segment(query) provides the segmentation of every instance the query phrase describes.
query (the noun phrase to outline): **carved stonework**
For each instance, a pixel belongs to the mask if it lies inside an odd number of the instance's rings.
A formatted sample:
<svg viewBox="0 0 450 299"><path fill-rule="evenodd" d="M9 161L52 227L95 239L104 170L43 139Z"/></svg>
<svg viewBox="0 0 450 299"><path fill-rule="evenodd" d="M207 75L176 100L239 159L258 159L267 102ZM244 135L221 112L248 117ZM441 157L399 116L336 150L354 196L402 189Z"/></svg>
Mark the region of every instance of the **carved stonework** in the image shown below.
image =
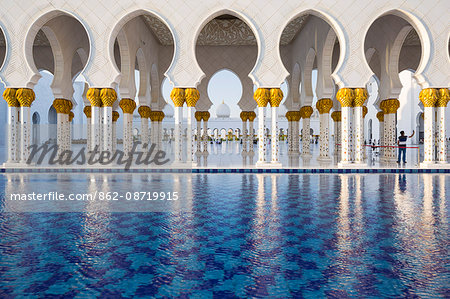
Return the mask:
<svg viewBox="0 0 450 299"><path fill-rule="evenodd" d="M238 18L220 18L220 17L210 21L202 30L198 37L197 44L200 45L214 46L233 45L257 45L256 39L250 27L245 22ZM142 16L150 30L152 31L163 46L173 45L173 39L170 31L165 24L161 22L158 18L148 15ZM284 30L281 39L281 45L289 44L303 27L307 21L308 15L303 15L289 23Z"/></svg>

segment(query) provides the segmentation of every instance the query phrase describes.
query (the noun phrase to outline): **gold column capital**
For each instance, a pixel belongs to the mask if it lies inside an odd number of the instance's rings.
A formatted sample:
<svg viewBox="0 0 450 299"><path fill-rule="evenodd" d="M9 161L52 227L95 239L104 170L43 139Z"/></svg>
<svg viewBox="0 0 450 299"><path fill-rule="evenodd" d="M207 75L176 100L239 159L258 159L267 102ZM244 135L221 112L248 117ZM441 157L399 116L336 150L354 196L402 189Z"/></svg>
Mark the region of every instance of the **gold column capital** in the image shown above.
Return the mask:
<svg viewBox="0 0 450 299"><path fill-rule="evenodd" d="M196 104L199 99L200 95L199 91L195 88L186 88L185 91L185 97L186 103L188 107L195 107Z"/></svg>
<svg viewBox="0 0 450 299"><path fill-rule="evenodd" d="M136 104L134 100L126 98L123 98L119 103L119 107L122 109L123 113L129 114L133 114L133 113L136 108Z"/></svg>
<svg viewBox="0 0 450 299"><path fill-rule="evenodd" d="M113 111L112 114L112 121L115 122L117 121L120 115L118 111Z"/></svg>
<svg viewBox="0 0 450 299"><path fill-rule="evenodd" d="M316 108L318 109L319 113L320 114L329 113L333 106L333 102L331 99L327 98L323 98L323 99L318 100L316 104Z"/></svg>
<svg viewBox="0 0 450 299"><path fill-rule="evenodd" d="M85 106L83 110L83 111L87 118L91 118L91 106Z"/></svg>
<svg viewBox="0 0 450 299"><path fill-rule="evenodd" d="M341 111L335 111L331 113L331 118L332 118L334 122L341 122Z"/></svg>
<svg viewBox="0 0 450 299"><path fill-rule="evenodd" d="M450 101L450 92L448 88L440 88L438 91L438 99L436 103L436 106L439 107L446 107L448 102Z"/></svg>
<svg viewBox="0 0 450 299"><path fill-rule="evenodd" d="M299 111L291 111L293 112L292 116L292 120L294 121L298 121L296 122L300 121L300 120L302 116L301 117L301 112Z"/></svg>
<svg viewBox="0 0 450 299"><path fill-rule="evenodd" d="M305 118L310 118L313 113L313 108L310 106L303 106L302 108L301 106L300 113L302 118L307 119Z"/></svg>
<svg viewBox="0 0 450 299"><path fill-rule="evenodd" d="M110 107L112 107L114 103L117 99L117 95L116 91L112 88L102 88L100 92L100 96L103 106Z"/></svg>
<svg viewBox="0 0 450 299"><path fill-rule="evenodd" d="M16 92L17 90L13 88L6 88L3 94L3 97L7 103L9 107L20 107L20 103L18 101L16 97Z"/></svg>
<svg viewBox="0 0 450 299"><path fill-rule="evenodd" d="M363 106L363 118L365 118L366 114L367 116L368 110L367 106Z"/></svg>
<svg viewBox="0 0 450 299"><path fill-rule="evenodd" d="M183 107L185 100L185 93L184 89L180 88L173 88L170 94L170 98L171 98L176 108L177 107Z"/></svg>
<svg viewBox="0 0 450 299"><path fill-rule="evenodd" d="M400 103L398 99L386 99L380 103L380 107L383 111L384 114L391 114L396 113L399 107L400 107Z"/></svg>
<svg viewBox="0 0 450 299"><path fill-rule="evenodd" d="M292 121L293 113L293 111L287 111L285 115L285 116L288 121Z"/></svg>
<svg viewBox="0 0 450 299"><path fill-rule="evenodd" d="M248 119L248 113L246 111L242 111L240 114L240 117L243 122L246 122Z"/></svg>
<svg viewBox="0 0 450 299"><path fill-rule="evenodd" d="M196 111L194 115L196 120L199 122L203 119L203 112L201 111Z"/></svg>
<svg viewBox="0 0 450 299"><path fill-rule="evenodd" d="M248 111L248 120L251 122L253 122L256 117L256 113L253 111Z"/></svg>
<svg viewBox="0 0 450 299"><path fill-rule="evenodd" d="M340 89L339 89L336 95L336 97L341 104L342 107L353 107L353 104L355 96L353 89L349 88L342 88Z"/></svg>
<svg viewBox="0 0 450 299"><path fill-rule="evenodd" d="M384 122L384 113L383 111L379 111L376 115L376 116L379 121L380 122Z"/></svg>
<svg viewBox="0 0 450 299"><path fill-rule="evenodd" d="M367 88L355 88L354 91L354 103L353 101L354 107L359 107L363 106L368 97L368 93L366 89Z"/></svg>
<svg viewBox="0 0 450 299"><path fill-rule="evenodd" d="M18 88L15 95L18 102L19 102L20 106L26 107L30 107L32 103L35 99L35 94L33 90L29 88Z"/></svg>
<svg viewBox="0 0 450 299"><path fill-rule="evenodd" d="M210 117L210 113L209 111L206 111L202 112L202 117L203 121L208 121Z"/></svg>
<svg viewBox="0 0 450 299"><path fill-rule="evenodd" d="M57 113L68 114L71 112L72 111L70 111L73 106L72 102L66 99L64 99L58 98L53 101L53 104L52 104L55 109Z"/></svg>
<svg viewBox="0 0 450 299"><path fill-rule="evenodd" d="M424 106L425 107L434 107L437 101L439 96L438 91L434 88L427 88L420 91L419 98L420 100Z"/></svg>
<svg viewBox="0 0 450 299"><path fill-rule="evenodd" d="M270 99L270 93L269 89L265 88L258 88L254 93L254 99L258 105L258 107L266 107Z"/></svg>
<svg viewBox="0 0 450 299"><path fill-rule="evenodd" d="M280 104L283 99L283 95L284 97L282 90L279 88L271 88L269 92L270 92L270 103L271 107L279 107Z"/></svg>
<svg viewBox="0 0 450 299"><path fill-rule="evenodd" d="M150 112L151 110L149 106L148 106L143 105L138 108L138 112L142 119L143 118L149 118L150 116Z"/></svg>
<svg viewBox="0 0 450 299"><path fill-rule="evenodd" d="M422 111L421 116L422 120L424 120L424 113Z"/></svg>
<svg viewBox="0 0 450 299"><path fill-rule="evenodd" d="M69 113L69 122L71 122L72 121L74 117L74 114L71 110Z"/></svg>
<svg viewBox="0 0 450 299"><path fill-rule="evenodd" d="M91 106L97 107L101 107L102 106L102 102L100 96L100 89L96 88L89 88L88 92L87 90L86 98L88 99L91 104Z"/></svg>

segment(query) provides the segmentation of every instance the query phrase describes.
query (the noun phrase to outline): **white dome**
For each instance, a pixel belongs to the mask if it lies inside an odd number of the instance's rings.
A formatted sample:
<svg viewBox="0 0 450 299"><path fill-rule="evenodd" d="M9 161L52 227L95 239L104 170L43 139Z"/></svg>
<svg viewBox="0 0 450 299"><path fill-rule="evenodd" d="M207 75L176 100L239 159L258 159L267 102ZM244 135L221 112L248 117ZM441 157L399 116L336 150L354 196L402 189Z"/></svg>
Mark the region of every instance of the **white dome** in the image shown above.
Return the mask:
<svg viewBox="0 0 450 299"><path fill-rule="evenodd" d="M281 104L278 108L278 117L280 118L284 118L286 114L287 110L285 106L283 105L285 104Z"/></svg>
<svg viewBox="0 0 450 299"><path fill-rule="evenodd" d="M166 104L163 110L163 111L165 115L165 117L172 118L173 118L174 114L174 110L172 106L168 104Z"/></svg>
<svg viewBox="0 0 450 299"><path fill-rule="evenodd" d="M224 101L219 105L216 110L216 114L217 118L229 118L230 116L230 109L228 105L224 103Z"/></svg>

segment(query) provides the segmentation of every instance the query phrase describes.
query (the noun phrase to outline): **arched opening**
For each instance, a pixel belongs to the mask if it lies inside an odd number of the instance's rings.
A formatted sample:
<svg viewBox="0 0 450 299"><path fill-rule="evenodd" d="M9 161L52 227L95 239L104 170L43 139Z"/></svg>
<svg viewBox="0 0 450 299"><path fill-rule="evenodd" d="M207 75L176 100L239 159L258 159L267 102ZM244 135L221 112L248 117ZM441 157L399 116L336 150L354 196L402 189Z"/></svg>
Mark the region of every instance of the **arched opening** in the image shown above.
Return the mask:
<svg viewBox="0 0 450 299"><path fill-rule="evenodd" d="M331 22L323 15L315 11L308 11L299 14L289 21L284 28L280 37L279 45L280 55L285 67L291 75L292 84L290 88L292 96L290 100L290 105L294 111L303 106L314 106L317 99L326 98L333 98L335 83L332 76L342 58L338 35Z"/></svg>
<svg viewBox="0 0 450 299"><path fill-rule="evenodd" d="M202 80L198 87L200 94L200 98L197 104L197 108L204 111L209 110L211 106L219 104L224 99L210 98L215 94L219 94L221 90L228 93L230 97L237 100L229 101L225 100L225 104L229 105L231 109L233 117L237 117L241 111L252 111L256 108L256 103L253 99L253 81L248 77L254 67L258 56L258 42L255 34L245 19L234 12L226 12L222 11L211 16L204 21L203 26L199 29L196 42L196 55L197 61L200 67L205 74L206 79ZM223 85L214 84L221 81Z"/></svg>
<svg viewBox="0 0 450 299"><path fill-rule="evenodd" d="M209 98L212 103L211 109L211 114L218 118L239 117L240 110L237 104L241 100L243 87L240 79L235 73L227 69L223 69L215 73L209 80L207 88L207 93ZM225 110L218 111L221 107ZM229 111L230 115L226 115L228 110ZM229 110L225 109L227 106Z"/></svg>
<svg viewBox="0 0 450 299"><path fill-rule="evenodd" d="M33 136L39 136L39 142L56 141L56 113L52 106L53 100L57 98L66 99L72 101L73 106L72 110L76 116L74 120L81 121L82 117L83 101L82 95L84 87L84 83L77 82L76 78L80 76L88 61L90 53L90 41L86 28L76 17L61 11L53 11L42 16L33 24L26 37L25 44L25 51L28 64L35 72L28 85L33 87L36 95L36 99L31 107L31 115L49 115L37 124L33 124ZM81 137L84 133L81 126L77 126L73 134Z"/></svg>
<svg viewBox="0 0 450 299"><path fill-rule="evenodd" d="M374 21L369 28L365 37L364 46L364 50L366 54L366 60L369 66L374 73L380 80L380 101L391 98L398 98L402 88L402 84L399 73L406 69L418 70L423 59L423 46L415 25L405 17L400 16L396 13L389 13L381 16ZM414 73L415 78L420 74Z"/></svg>
<svg viewBox="0 0 450 299"><path fill-rule="evenodd" d="M151 12L144 10L137 10L123 17L114 27L110 40L110 51L113 62L121 75L115 80L119 85L119 97L125 98L137 99L137 104L149 106L155 111L162 111L167 103L161 95L161 90L164 77L164 72L168 69L173 58L174 50L174 39L172 31L161 17Z"/></svg>

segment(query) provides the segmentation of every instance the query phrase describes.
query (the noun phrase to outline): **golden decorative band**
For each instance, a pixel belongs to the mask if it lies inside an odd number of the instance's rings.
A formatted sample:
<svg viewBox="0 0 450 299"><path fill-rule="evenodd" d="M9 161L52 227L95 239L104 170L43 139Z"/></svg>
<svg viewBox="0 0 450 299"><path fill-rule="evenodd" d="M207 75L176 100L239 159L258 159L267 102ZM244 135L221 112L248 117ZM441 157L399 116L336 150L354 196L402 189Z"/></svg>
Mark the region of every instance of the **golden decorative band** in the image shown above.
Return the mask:
<svg viewBox="0 0 450 299"><path fill-rule="evenodd" d="M83 110L83 111L87 118L91 118L91 106L85 106Z"/></svg>
<svg viewBox="0 0 450 299"><path fill-rule="evenodd" d="M363 106L368 97L368 94L366 89L364 88L355 88L354 91L354 99L353 106L355 107L359 107Z"/></svg>
<svg viewBox="0 0 450 299"><path fill-rule="evenodd" d="M117 98L117 94L115 90L111 88L102 88L100 92L100 96L103 106L110 107L112 107Z"/></svg>
<svg viewBox="0 0 450 299"><path fill-rule="evenodd" d="M136 108L136 104L134 100L125 98L119 102L119 107L122 109L123 113L129 114L133 114L133 113Z"/></svg>
<svg viewBox="0 0 450 299"><path fill-rule="evenodd" d="M400 107L400 103L399 100L395 99L386 99L380 103L380 108L382 109L384 114L391 114L396 113L399 107Z"/></svg>
<svg viewBox="0 0 450 299"><path fill-rule="evenodd" d="M353 104L355 96L353 89L349 88L342 88L337 92L336 97L341 104L342 107L353 107Z"/></svg>
<svg viewBox="0 0 450 299"><path fill-rule="evenodd" d="M332 118L334 122L340 122L341 120L341 111L335 111L331 113L331 118Z"/></svg>
<svg viewBox="0 0 450 299"><path fill-rule="evenodd" d="M176 108L177 107L183 107L185 100L185 93L184 89L180 88L173 88L170 94L170 98L171 98Z"/></svg>
<svg viewBox="0 0 450 299"><path fill-rule="evenodd" d="M117 121L120 115L118 111L113 111L112 114L112 121L115 122Z"/></svg>
<svg viewBox="0 0 450 299"><path fill-rule="evenodd" d="M270 93L269 89L265 88L258 88L254 93L254 99L258 105L258 107L266 107L269 101L270 97Z"/></svg>
<svg viewBox="0 0 450 299"><path fill-rule="evenodd" d="M283 93L281 89L279 88L273 88L269 90L270 94L270 103L271 107L279 107L280 104L283 98Z"/></svg>
<svg viewBox="0 0 450 299"><path fill-rule="evenodd" d="M448 102L450 101L450 92L448 88L440 88L438 91L438 99L436 103L436 107L446 107Z"/></svg>
<svg viewBox="0 0 450 299"><path fill-rule="evenodd" d="M16 97L16 92L17 90L13 88L6 88L3 94L3 97L7 103L9 107L20 107L20 103L18 101Z"/></svg>
<svg viewBox="0 0 450 299"><path fill-rule="evenodd" d="M33 90L28 88L21 88L16 91L16 98L20 105L20 106L25 107L30 107L32 103L35 99L35 94Z"/></svg>
<svg viewBox="0 0 450 299"><path fill-rule="evenodd" d="M102 106L102 102L100 96L100 90L97 88L90 88L87 92L86 97L89 101L93 107L100 107Z"/></svg>
<svg viewBox="0 0 450 299"><path fill-rule="evenodd" d="M138 108L138 113L140 114L141 118L147 118L147 120L150 116L150 114L151 110L149 106L147 106L143 105Z"/></svg>
<svg viewBox="0 0 450 299"><path fill-rule="evenodd" d="M313 108L310 106L303 106L300 110L301 117L305 119L308 118L310 118L313 112Z"/></svg>
<svg viewBox="0 0 450 299"><path fill-rule="evenodd" d="M196 104L200 96L200 95L199 91L195 88L186 88L185 91L185 97L186 103L188 107L195 107Z"/></svg>
<svg viewBox="0 0 450 299"><path fill-rule="evenodd" d="M384 115L383 111L379 111L376 115L377 119L378 117L379 122L384 122Z"/></svg>
<svg viewBox="0 0 450 299"><path fill-rule="evenodd" d="M316 108L318 109L319 113L320 114L329 113L333 106L333 102L331 99L327 98L323 98L323 99L318 100L316 104Z"/></svg>

